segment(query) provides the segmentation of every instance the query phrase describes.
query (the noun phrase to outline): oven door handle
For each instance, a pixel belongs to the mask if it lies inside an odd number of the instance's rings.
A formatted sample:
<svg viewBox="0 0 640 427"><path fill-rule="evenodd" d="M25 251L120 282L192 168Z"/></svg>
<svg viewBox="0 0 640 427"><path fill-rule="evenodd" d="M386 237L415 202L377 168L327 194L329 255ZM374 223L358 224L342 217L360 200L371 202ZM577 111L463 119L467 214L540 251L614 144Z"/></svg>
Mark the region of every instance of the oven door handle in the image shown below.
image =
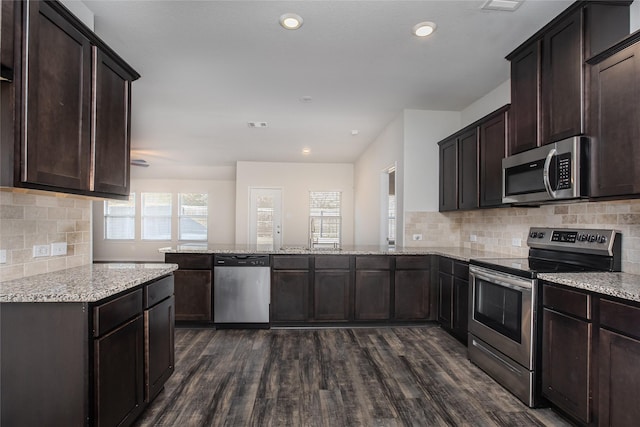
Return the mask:
<svg viewBox="0 0 640 427"><path fill-rule="evenodd" d="M512 289L521 291L522 290L532 290L532 285L530 281L513 279L513 278L506 276L493 274L485 271L481 272L473 268L469 273L473 276L494 284L506 287Z"/></svg>
<svg viewBox="0 0 640 427"><path fill-rule="evenodd" d="M543 171L543 182L546 190L549 195L554 199L558 198L556 192L551 186L550 177L550 167L552 159L556 155L557 151L554 147L549 152L545 160Z"/></svg>

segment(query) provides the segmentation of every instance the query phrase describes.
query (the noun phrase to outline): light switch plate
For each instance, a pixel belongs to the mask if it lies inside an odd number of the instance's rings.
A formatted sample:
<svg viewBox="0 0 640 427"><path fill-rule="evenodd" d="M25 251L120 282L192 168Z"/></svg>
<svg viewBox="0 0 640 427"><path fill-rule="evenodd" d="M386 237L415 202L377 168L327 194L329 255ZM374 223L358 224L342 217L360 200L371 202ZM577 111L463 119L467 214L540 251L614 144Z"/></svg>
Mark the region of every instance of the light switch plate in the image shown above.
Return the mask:
<svg viewBox="0 0 640 427"><path fill-rule="evenodd" d="M477 235L473 234L471 234L470 237L470 242L477 242Z"/></svg>
<svg viewBox="0 0 640 427"><path fill-rule="evenodd" d="M51 243L51 256L55 256L66 255L67 253L67 243L65 242L59 242L55 243Z"/></svg>
<svg viewBox="0 0 640 427"><path fill-rule="evenodd" d="M5 249L1 249L0 252L0 264L6 264L7 260L7 250Z"/></svg>
<svg viewBox="0 0 640 427"><path fill-rule="evenodd" d="M512 241L512 246L516 247L520 247L522 246L521 239L517 238L513 238Z"/></svg>

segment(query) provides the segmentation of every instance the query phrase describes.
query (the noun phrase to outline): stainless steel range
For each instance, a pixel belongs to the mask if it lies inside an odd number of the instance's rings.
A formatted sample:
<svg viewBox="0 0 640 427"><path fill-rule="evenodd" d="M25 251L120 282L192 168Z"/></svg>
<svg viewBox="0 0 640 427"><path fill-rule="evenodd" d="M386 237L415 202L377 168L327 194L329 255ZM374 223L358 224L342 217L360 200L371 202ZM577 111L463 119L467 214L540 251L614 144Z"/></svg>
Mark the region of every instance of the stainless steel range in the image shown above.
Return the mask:
<svg viewBox="0 0 640 427"><path fill-rule="evenodd" d="M539 404L540 379L539 318L540 300L537 273L589 271L621 271L621 234L614 230L592 229L560 229L531 227L527 241L529 248L529 258L474 259L470 261L470 284L468 352L469 359L490 375L531 408Z"/></svg>

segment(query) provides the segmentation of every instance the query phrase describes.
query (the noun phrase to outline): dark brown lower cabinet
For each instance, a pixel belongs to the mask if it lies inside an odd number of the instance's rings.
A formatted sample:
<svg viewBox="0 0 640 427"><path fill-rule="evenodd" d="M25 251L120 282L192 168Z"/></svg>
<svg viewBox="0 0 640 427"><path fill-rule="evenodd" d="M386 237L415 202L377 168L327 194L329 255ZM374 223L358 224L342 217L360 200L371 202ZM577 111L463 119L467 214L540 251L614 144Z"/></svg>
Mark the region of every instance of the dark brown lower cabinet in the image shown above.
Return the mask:
<svg viewBox="0 0 640 427"><path fill-rule="evenodd" d="M212 270L177 270L174 272L175 278L175 315L177 321L202 322L213 322L212 299Z"/></svg>
<svg viewBox="0 0 640 427"><path fill-rule="evenodd" d="M553 403L567 413L583 423L588 423L591 419L590 380L590 372L592 323L544 308L543 313L543 340L542 347L543 351L542 370L542 394Z"/></svg>
<svg viewBox="0 0 640 427"><path fill-rule="evenodd" d="M142 315L140 315L94 341L94 414L96 426L110 426L131 425L144 408L144 323Z"/></svg>
<svg viewBox="0 0 640 427"><path fill-rule="evenodd" d="M442 272L440 272L438 276L438 321L444 329L452 330L453 290L453 276Z"/></svg>
<svg viewBox="0 0 640 427"><path fill-rule="evenodd" d="M144 311L145 331L145 347L149 350L145 352L145 402L150 402L160 392L166 381L174 371L174 338L175 316L175 298L171 296Z"/></svg>
<svg viewBox="0 0 640 427"><path fill-rule="evenodd" d="M605 299L600 300L600 322L598 356L599 365L598 406L598 426L636 426L640 417L640 330L638 326L640 322L640 305Z"/></svg>
<svg viewBox="0 0 640 427"><path fill-rule="evenodd" d="M386 320L390 318L390 289L391 283L389 271L378 271L360 270L356 271L355 282L355 301L354 314L355 320Z"/></svg>
<svg viewBox="0 0 640 427"><path fill-rule="evenodd" d="M303 321L307 321L309 317L309 294L310 274L308 270L276 270L272 272L271 293L271 322Z"/></svg>
<svg viewBox="0 0 640 427"><path fill-rule="evenodd" d="M430 289L431 283L429 270L396 270L395 274L394 293L395 298L394 305L395 320L425 320L429 318L430 314Z"/></svg>
<svg viewBox="0 0 640 427"><path fill-rule="evenodd" d="M468 302L469 298L469 281L454 276L453 283L453 295L452 330L452 334L465 344L467 342L468 324L468 314L469 306Z"/></svg>
<svg viewBox="0 0 640 427"><path fill-rule="evenodd" d="M348 270L316 270L314 276L314 312L313 316L315 320L326 321L348 321L350 316L349 300L351 277L351 272Z"/></svg>
<svg viewBox="0 0 640 427"><path fill-rule="evenodd" d="M460 341L466 345L467 341L468 325L468 313L469 307L468 303L469 295L468 268L468 263L441 256L438 263L439 268L438 277L438 321L440 325Z"/></svg>
<svg viewBox="0 0 640 427"><path fill-rule="evenodd" d="M213 254L181 253L165 253L165 262L177 264L180 268L174 272L175 288L175 321L180 322L185 322L209 324L213 322Z"/></svg>

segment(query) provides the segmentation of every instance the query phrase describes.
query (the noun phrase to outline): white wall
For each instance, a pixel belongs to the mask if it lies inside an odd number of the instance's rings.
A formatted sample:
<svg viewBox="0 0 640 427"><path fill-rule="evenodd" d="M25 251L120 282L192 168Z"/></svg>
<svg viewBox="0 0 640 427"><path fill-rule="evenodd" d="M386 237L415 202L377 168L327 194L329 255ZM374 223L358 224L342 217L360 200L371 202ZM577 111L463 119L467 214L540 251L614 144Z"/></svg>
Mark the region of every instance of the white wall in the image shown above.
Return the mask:
<svg viewBox="0 0 640 427"><path fill-rule="evenodd" d="M381 238L380 234L381 214L380 210L381 202L381 175L391 166L396 165L397 217L398 221L402 223L403 186L401 178L404 168L403 162L404 116L402 113L384 129L374 142L370 144L356 162L354 173L356 201L355 216L355 245L378 245ZM402 230L398 224L397 238L402 236Z"/></svg>
<svg viewBox="0 0 640 427"><path fill-rule="evenodd" d="M461 111L461 128L466 126L476 121L507 104L510 103L510 79L509 79Z"/></svg>
<svg viewBox="0 0 640 427"><path fill-rule="evenodd" d="M82 1L78 0L61 0L61 3L68 9L90 29L95 32L94 23L94 15L91 11Z"/></svg>
<svg viewBox="0 0 640 427"><path fill-rule="evenodd" d="M404 211L438 211L439 203L439 151L438 142L460 129L460 112L440 111L404 110L404 162L405 166L404 175Z"/></svg>
<svg viewBox="0 0 640 427"><path fill-rule="evenodd" d="M236 224L235 228L237 244L248 244L249 224L249 191L250 187L281 188L283 200L283 245L308 245L309 191L342 191L342 244L348 246L354 244L354 184L354 169L352 164L294 163L260 162L238 162L236 168Z"/></svg>
<svg viewBox="0 0 640 427"><path fill-rule="evenodd" d="M215 244L233 244L235 240L235 181L174 180L131 180L131 192L136 193L137 201L141 192L170 192L174 194L172 231L173 239L169 241L141 241L140 236L140 204L136 204L136 240L130 241L116 241L104 239L103 201L94 201L93 212L93 248L95 261L162 261L165 256L157 251L160 247L175 246L180 243L177 238L178 223L177 216L177 193L197 192L208 193L208 243Z"/></svg>

